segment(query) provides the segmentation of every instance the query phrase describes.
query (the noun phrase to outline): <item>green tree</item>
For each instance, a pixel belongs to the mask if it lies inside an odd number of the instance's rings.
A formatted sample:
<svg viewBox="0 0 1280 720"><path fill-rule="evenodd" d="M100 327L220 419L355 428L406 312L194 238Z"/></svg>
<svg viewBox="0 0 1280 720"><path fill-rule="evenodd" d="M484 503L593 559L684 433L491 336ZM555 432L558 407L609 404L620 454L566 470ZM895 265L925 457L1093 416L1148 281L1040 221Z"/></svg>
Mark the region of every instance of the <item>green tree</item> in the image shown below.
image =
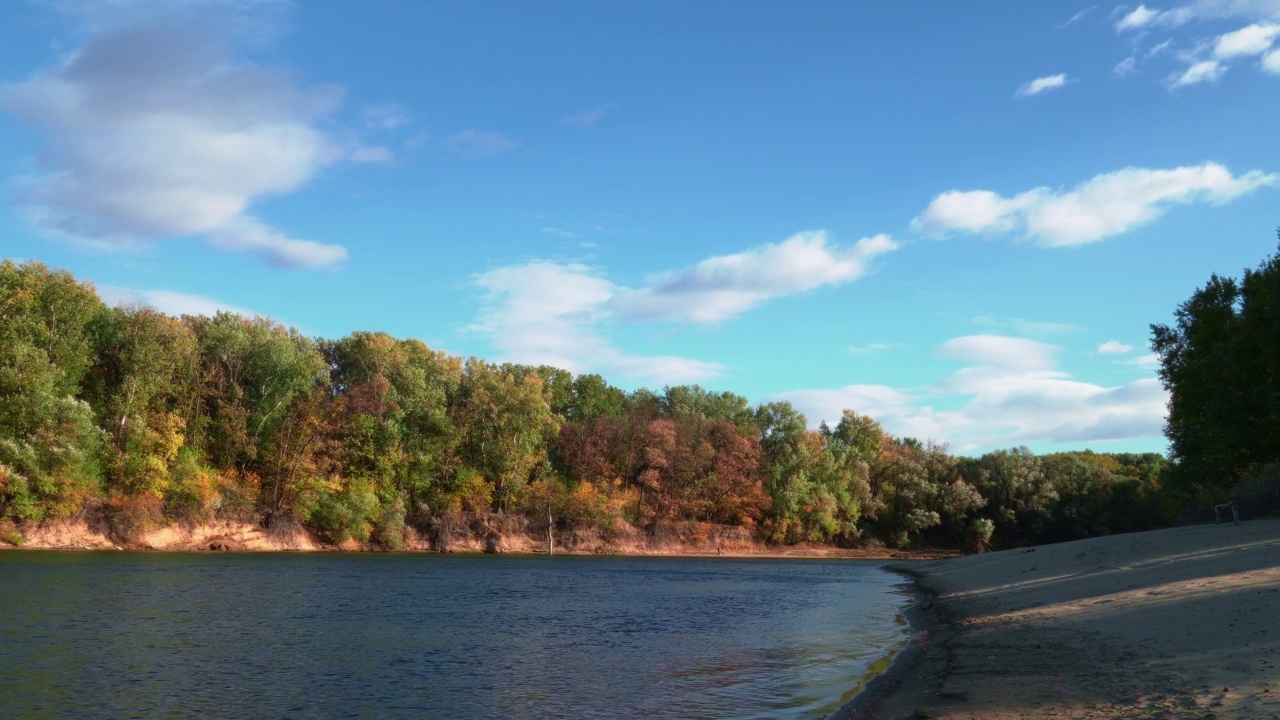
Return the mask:
<svg viewBox="0 0 1280 720"><path fill-rule="evenodd" d="M24 344L0 348L0 518L19 520L41 520L48 517L64 517L79 512L85 500L97 494L100 481L100 457L103 438L88 404L61 393L63 372L51 362L43 350Z"/></svg>
<svg viewBox="0 0 1280 720"><path fill-rule="evenodd" d="M992 521L998 541L1009 545L1035 541L1047 522L1053 505L1057 499L1057 493L1044 474L1040 458L1024 446L1009 450L1001 450L988 453L975 460L963 461L960 466L969 483L978 489L987 502L982 514Z"/></svg>
<svg viewBox="0 0 1280 720"><path fill-rule="evenodd" d="M82 381L93 360L90 326L104 309L90 285L77 282L68 272L52 271L37 262L17 265L7 260L0 263L0 517L35 520L74 514L99 488L102 438L91 407L80 398Z"/></svg>
<svg viewBox="0 0 1280 720"><path fill-rule="evenodd" d="M1215 275L1175 310L1175 325L1152 325L1152 348L1161 361L1159 377L1170 394L1166 431L1174 464L1171 489L1188 501L1203 488L1221 495L1246 471L1280 458L1280 253L1266 259L1256 270L1245 270L1242 281Z"/></svg>
<svg viewBox="0 0 1280 720"><path fill-rule="evenodd" d="M9 260L0 261L0 348L32 347L42 352L56 372L52 391L59 396L78 396L81 391L81 381L93 362L91 325L100 314L107 311L90 285L78 281L67 271L54 271L39 263L31 262L18 265Z"/></svg>
<svg viewBox="0 0 1280 720"><path fill-rule="evenodd" d="M560 424L545 395L543 381L535 372L518 378L474 357L467 362L450 414L454 427L458 428L457 445L461 467L476 469L492 487L494 510L504 511L547 458L548 443L559 433Z"/></svg>
<svg viewBox="0 0 1280 720"><path fill-rule="evenodd" d="M187 418L198 401L196 384L199 368L199 350L194 332L185 323L148 308L115 309L100 316L95 328L96 361L86 383L98 415L111 440L108 463L108 483L113 489L132 494L148 494L160 499L176 487L171 487L170 469L184 445Z"/></svg>

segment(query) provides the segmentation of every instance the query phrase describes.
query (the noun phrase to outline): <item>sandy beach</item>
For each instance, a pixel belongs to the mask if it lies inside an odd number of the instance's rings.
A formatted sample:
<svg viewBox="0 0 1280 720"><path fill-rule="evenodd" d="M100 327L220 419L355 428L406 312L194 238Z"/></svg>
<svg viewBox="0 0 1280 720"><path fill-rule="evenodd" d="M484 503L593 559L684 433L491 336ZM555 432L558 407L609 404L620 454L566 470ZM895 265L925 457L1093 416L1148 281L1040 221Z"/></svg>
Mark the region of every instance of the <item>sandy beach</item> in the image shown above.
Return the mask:
<svg viewBox="0 0 1280 720"><path fill-rule="evenodd" d="M855 718L1207 718L1278 719L1280 711L1280 520L1257 520L1238 525L1201 525L1122 535L937 561L893 565L914 578L921 592L919 620L924 625L918 639L852 713Z"/></svg>

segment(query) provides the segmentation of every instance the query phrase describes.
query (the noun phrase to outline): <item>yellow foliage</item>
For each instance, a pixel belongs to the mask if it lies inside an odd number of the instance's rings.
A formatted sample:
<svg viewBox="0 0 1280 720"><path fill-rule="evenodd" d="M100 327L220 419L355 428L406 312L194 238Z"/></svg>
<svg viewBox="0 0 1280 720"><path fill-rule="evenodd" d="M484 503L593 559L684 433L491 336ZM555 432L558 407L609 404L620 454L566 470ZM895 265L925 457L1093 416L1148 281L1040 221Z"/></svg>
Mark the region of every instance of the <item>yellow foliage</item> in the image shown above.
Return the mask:
<svg viewBox="0 0 1280 720"><path fill-rule="evenodd" d="M145 454L159 458L165 463L172 463L176 458L185 441L185 421L174 413L160 413L150 418L147 424L147 430L140 444L139 450Z"/></svg>
<svg viewBox="0 0 1280 720"><path fill-rule="evenodd" d="M455 516L461 514L462 510L462 502L460 498L455 495L450 495L444 498L441 509L441 515Z"/></svg>
<svg viewBox="0 0 1280 720"><path fill-rule="evenodd" d="M456 499L464 511L478 513L488 512L492 506L493 494L493 486L479 473L473 470L466 470L459 474L460 481L458 487L451 495L451 499Z"/></svg>

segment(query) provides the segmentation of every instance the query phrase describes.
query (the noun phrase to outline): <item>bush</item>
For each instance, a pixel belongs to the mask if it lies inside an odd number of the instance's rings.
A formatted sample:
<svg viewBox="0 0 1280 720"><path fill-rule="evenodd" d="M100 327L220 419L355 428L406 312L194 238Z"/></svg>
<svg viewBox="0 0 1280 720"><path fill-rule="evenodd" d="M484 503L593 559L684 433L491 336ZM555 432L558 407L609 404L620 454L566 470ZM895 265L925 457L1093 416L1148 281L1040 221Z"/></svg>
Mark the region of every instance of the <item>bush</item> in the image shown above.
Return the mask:
<svg viewBox="0 0 1280 720"><path fill-rule="evenodd" d="M966 543L970 551L976 553L986 552L990 547L990 543L994 530L994 523L988 518L977 518L972 521L966 532Z"/></svg>
<svg viewBox="0 0 1280 720"><path fill-rule="evenodd" d="M214 470L201 466L194 451L185 449L178 454L177 460L169 470L167 488L164 494L166 515L174 520L192 525L207 522L212 518L221 498L217 489L218 479Z"/></svg>
<svg viewBox="0 0 1280 720"><path fill-rule="evenodd" d="M1231 495L1238 503L1242 513L1246 513L1250 516L1270 515L1280 513L1280 460L1264 466L1249 473L1233 487Z"/></svg>
<svg viewBox="0 0 1280 720"><path fill-rule="evenodd" d="M108 499L102 509L102 519L105 524L105 533L114 540L123 544L137 543L143 534L163 525L163 503L161 499L151 494L135 496L116 494Z"/></svg>
<svg viewBox="0 0 1280 720"><path fill-rule="evenodd" d="M0 519L8 518L17 521L39 520L43 515L43 508L39 505L39 500L32 491L26 478L0 463Z"/></svg>
<svg viewBox="0 0 1280 720"><path fill-rule="evenodd" d="M380 512L374 522L372 536L375 541L389 549L396 550L403 546L406 528L405 515L405 504L403 498L396 498L393 502L382 502Z"/></svg>
<svg viewBox="0 0 1280 720"><path fill-rule="evenodd" d="M4 542L14 546L21 546L25 541L23 534L14 527L0 527L0 542Z"/></svg>
<svg viewBox="0 0 1280 720"><path fill-rule="evenodd" d="M332 543L339 544L351 539L363 542L369 540L380 505L370 483L365 480L353 479L344 484L337 482L327 484L320 490L316 503L308 509L305 521L319 535Z"/></svg>
<svg viewBox="0 0 1280 720"><path fill-rule="evenodd" d="M213 494L212 511L216 517L233 520L252 521L258 516L257 506L261 492L261 481L257 474L250 472L240 476L230 470L217 473L213 479Z"/></svg>

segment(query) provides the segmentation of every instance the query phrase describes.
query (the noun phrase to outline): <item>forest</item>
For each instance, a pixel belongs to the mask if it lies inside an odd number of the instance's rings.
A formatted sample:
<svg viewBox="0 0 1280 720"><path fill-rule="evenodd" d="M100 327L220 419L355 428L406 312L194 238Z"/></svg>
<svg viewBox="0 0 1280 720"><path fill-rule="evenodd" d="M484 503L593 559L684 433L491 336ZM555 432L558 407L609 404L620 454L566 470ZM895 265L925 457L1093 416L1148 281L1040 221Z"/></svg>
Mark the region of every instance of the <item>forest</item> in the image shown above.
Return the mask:
<svg viewBox="0 0 1280 720"><path fill-rule="evenodd" d="M18 542L24 527L59 518L92 517L123 543L161 525L234 519L276 529L303 528L325 541L397 549L411 531L447 543L441 528L466 528L478 517L527 517L553 535L589 531L606 538L627 526L649 532L679 521L739 526L767 543L950 547L978 551L1158 527L1219 498L1248 491L1261 503L1275 491L1280 439L1280 254L1238 280L1214 277L1177 311L1175 325L1151 328L1163 380L1171 395L1168 429L1172 455L1081 452L1036 455L1022 446L967 458L929 440L891 436L873 419L849 408L836 423L810 430L807 419L788 403L751 404L746 397L689 385L624 392L598 375L448 356L416 340L363 331L336 340L309 338L268 318L231 315L171 317L148 307L108 307L89 284L36 262L0 262L0 531Z"/></svg>

